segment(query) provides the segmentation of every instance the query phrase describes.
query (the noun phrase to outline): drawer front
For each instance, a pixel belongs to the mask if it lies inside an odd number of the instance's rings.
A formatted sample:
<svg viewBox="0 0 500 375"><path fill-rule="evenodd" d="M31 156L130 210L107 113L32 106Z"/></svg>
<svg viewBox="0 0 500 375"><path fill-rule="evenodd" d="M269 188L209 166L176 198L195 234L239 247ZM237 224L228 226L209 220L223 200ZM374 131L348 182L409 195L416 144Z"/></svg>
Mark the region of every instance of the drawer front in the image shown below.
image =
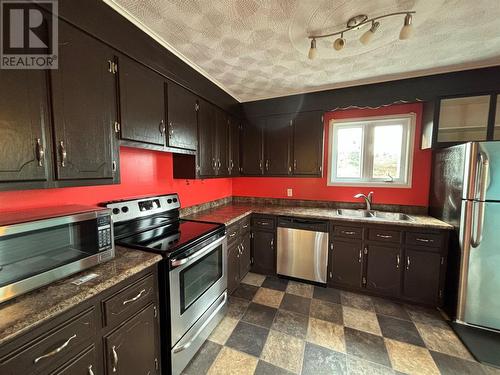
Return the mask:
<svg viewBox="0 0 500 375"><path fill-rule="evenodd" d="M358 227L340 226L335 225L333 231L334 237L338 237L356 239L362 239L363 232L363 228Z"/></svg>
<svg viewBox="0 0 500 375"><path fill-rule="evenodd" d="M69 361L54 372L51 373L51 375L97 375L98 373L97 353L94 344L88 348Z"/></svg>
<svg viewBox="0 0 500 375"><path fill-rule="evenodd" d="M443 243L443 238L442 234L436 233L427 233L407 232L406 237L406 244L409 245L425 246L426 247L440 248Z"/></svg>
<svg viewBox="0 0 500 375"><path fill-rule="evenodd" d="M97 329L97 313L93 306L92 308L69 319L67 323L47 334L35 339L25 347L20 352L16 353L5 360L2 367L2 374L42 374L49 373L53 371L64 364L86 345L89 345L94 339Z"/></svg>
<svg viewBox="0 0 500 375"><path fill-rule="evenodd" d="M227 237L228 245L230 245L234 243L234 242L238 240L240 231L240 226L238 221L237 223L230 225L227 229Z"/></svg>
<svg viewBox="0 0 500 375"><path fill-rule="evenodd" d="M368 239L372 241L385 242L396 243L400 243L401 241L401 232L399 231L392 230L376 229L370 228L368 234Z"/></svg>
<svg viewBox="0 0 500 375"><path fill-rule="evenodd" d="M260 217L253 217L252 220L252 226L258 228L272 230L275 228L275 221L273 218L267 217L262 217L258 216Z"/></svg>
<svg viewBox="0 0 500 375"><path fill-rule="evenodd" d="M149 302L154 300L155 286L155 281L154 276L151 274L137 281L103 302L104 314L105 322L106 326L117 323L137 312Z"/></svg>
<svg viewBox="0 0 500 375"><path fill-rule="evenodd" d="M250 231L250 216L247 216L239 221L240 227L240 233L242 234L246 233Z"/></svg>

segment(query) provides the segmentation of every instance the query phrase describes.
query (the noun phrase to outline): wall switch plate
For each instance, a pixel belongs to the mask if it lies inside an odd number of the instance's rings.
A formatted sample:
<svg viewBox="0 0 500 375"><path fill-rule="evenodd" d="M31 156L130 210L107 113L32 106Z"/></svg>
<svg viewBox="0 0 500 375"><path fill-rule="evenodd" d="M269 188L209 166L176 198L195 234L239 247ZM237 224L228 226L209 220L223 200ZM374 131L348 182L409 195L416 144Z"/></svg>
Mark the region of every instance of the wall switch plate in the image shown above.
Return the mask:
<svg viewBox="0 0 500 375"><path fill-rule="evenodd" d="M293 189L289 188L287 188L287 195L288 197L292 197L293 195Z"/></svg>

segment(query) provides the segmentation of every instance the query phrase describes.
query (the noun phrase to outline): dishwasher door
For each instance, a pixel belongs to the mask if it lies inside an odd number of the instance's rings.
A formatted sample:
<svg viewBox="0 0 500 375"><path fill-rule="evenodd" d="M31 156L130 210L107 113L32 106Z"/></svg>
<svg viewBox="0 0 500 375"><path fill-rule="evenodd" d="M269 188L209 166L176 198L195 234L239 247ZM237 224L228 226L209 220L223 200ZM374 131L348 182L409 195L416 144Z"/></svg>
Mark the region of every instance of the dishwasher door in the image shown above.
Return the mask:
<svg viewBox="0 0 500 375"><path fill-rule="evenodd" d="M323 222L318 222L319 226L311 225L312 221L308 221L308 225L301 225L301 219L297 219L292 223L288 224L285 218L278 221L277 238L277 274L322 283L327 283L328 243L327 223ZM308 229L300 229L303 227ZM316 226L318 230L314 230Z"/></svg>

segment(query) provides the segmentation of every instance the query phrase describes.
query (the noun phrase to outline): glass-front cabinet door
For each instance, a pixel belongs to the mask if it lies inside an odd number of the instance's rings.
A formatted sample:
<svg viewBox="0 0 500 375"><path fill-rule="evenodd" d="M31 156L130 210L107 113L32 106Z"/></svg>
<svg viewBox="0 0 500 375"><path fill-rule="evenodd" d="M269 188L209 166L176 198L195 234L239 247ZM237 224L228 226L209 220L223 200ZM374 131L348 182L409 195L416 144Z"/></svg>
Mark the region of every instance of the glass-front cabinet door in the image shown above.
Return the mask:
<svg viewBox="0 0 500 375"><path fill-rule="evenodd" d="M490 102L490 95L442 99L440 102L440 107L438 127L438 143L456 142L483 141L487 140L488 125ZM500 132L496 134L500 137Z"/></svg>

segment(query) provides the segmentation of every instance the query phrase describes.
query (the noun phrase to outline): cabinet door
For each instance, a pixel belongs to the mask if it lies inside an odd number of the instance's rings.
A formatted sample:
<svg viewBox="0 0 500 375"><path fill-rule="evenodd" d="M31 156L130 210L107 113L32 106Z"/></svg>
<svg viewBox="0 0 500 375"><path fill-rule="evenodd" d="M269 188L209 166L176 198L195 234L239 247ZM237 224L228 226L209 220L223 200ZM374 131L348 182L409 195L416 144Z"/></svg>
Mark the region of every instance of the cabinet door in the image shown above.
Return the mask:
<svg viewBox="0 0 500 375"><path fill-rule="evenodd" d="M115 138L113 126L116 119L116 94L115 75L109 71L109 64L114 58L112 50L97 40L63 22L59 22L59 69L51 70L52 94L54 128L57 153L57 178L62 180L71 179L106 179L113 178L113 148L115 144Z"/></svg>
<svg viewBox="0 0 500 375"><path fill-rule="evenodd" d="M263 175L263 130L265 123L265 119L261 118L256 119L254 118L243 125L241 140L241 159L242 173L245 175Z"/></svg>
<svg viewBox="0 0 500 375"><path fill-rule="evenodd" d="M47 181L49 171L51 148L49 143L50 139L50 133L48 133L47 78L46 72L39 70L0 70L0 85L3 93L0 97L0 149L2 153L0 160L0 182L33 181Z"/></svg>
<svg viewBox="0 0 500 375"><path fill-rule="evenodd" d="M240 244L237 240L232 246L228 248L228 292L231 294L239 285L240 278L239 275L239 256L240 258L239 249Z"/></svg>
<svg viewBox="0 0 500 375"><path fill-rule="evenodd" d="M331 281L336 284L351 287L360 287L362 278L362 245L360 241L347 242L335 240L333 244L333 249L331 252L331 270L332 274Z"/></svg>
<svg viewBox="0 0 500 375"><path fill-rule="evenodd" d="M369 245L367 248L367 262L366 285L367 289L389 296L399 296L401 287L401 276L400 272L401 268L401 260L400 249L397 247L391 247L380 245Z"/></svg>
<svg viewBox="0 0 500 375"><path fill-rule="evenodd" d="M154 374L159 373L158 362L159 346L156 311L156 307L151 304L110 334L104 338L106 364L107 374Z"/></svg>
<svg viewBox="0 0 500 375"><path fill-rule="evenodd" d="M216 116L215 107L204 101L200 101L199 105L198 120L198 175L201 177L206 177L215 176L216 172L216 158L215 135L215 128Z"/></svg>
<svg viewBox="0 0 500 375"><path fill-rule="evenodd" d="M271 275L276 273L275 269L276 255L274 243L274 232L260 231L254 231L251 246L253 263L252 268L252 272Z"/></svg>
<svg viewBox="0 0 500 375"><path fill-rule="evenodd" d="M292 118L288 115L283 116L272 116L267 118L264 133L265 154L264 161L264 173L268 175L286 175L291 174L290 152L290 148L292 124Z"/></svg>
<svg viewBox="0 0 500 375"><path fill-rule="evenodd" d="M441 255L436 253L407 249L404 261L404 270L403 293L405 297L414 301L434 304L438 302L439 298L440 275L441 267Z"/></svg>
<svg viewBox="0 0 500 375"><path fill-rule="evenodd" d="M182 149L197 150L197 97L189 91L178 85L173 83L168 83L168 146Z"/></svg>
<svg viewBox="0 0 500 375"><path fill-rule="evenodd" d="M128 140L163 146L165 143L165 133L166 129L165 118L165 81L163 77L146 67L126 57L121 57L119 64L120 98L121 122L121 138Z"/></svg>
<svg viewBox="0 0 500 375"><path fill-rule="evenodd" d="M96 349L93 344L92 346L76 356L76 357L71 359L68 363L62 366L57 370L50 375L86 375L97 374L99 370L99 367L97 359L97 354Z"/></svg>
<svg viewBox="0 0 500 375"><path fill-rule="evenodd" d="M241 236L241 243L240 248L241 250L239 262L239 273L240 281L247 274L250 269L251 265L251 240L250 233L248 232Z"/></svg>
<svg viewBox="0 0 500 375"><path fill-rule="evenodd" d="M218 109L216 111L216 144L217 152L216 150L217 158L217 176L229 176L229 167L228 142L229 136L228 132L229 128L229 120L226 114L222 110Z"/></svg>
<svg viewBox="0 0 500 375"><path fill-rule="evenodd" d="M239 176L240 172L240 123L233 118L230 118L228 131L229 135L229 158L228 162L229 168L229 176Z"/></svg>
<svg viewBox="0 0 500 375"><path fill-rule="evenodd" d="M298 175L311 175L322 176L322 171L323 157L324 127L322 119L322 112L303 112L297 114L293 121L293 145L292 149L293 155L293 174Z"/></svg>

